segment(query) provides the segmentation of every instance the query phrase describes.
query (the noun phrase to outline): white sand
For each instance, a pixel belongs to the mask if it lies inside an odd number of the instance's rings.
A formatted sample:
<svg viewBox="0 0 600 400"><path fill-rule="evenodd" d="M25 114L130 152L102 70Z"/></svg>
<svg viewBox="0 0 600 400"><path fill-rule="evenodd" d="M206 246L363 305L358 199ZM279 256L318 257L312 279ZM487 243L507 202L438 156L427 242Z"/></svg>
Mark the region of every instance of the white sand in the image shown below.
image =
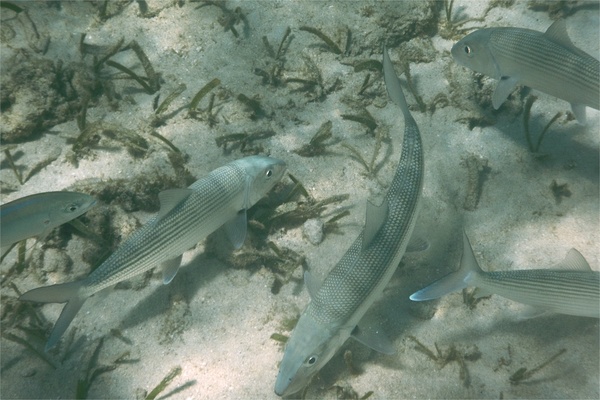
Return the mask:
<svg viewBox="0 0 600 400"><path fill-rule="evenodd" d="M588 108L588 124L584 128L562 118L550 130L540 149L549 156L542 161L531 156L524 138L522 116L501 108L495 125L470 130L457 118L480 115L478 111L468 113L451 105L431 113L413 112L425 142L426 172L423 206L417 231L432 244L424 254L408 254L372 312L380 316L399 353L393 356L379 355L350 340L343 349L350 349L361 375L351 375L339 354L326 366L307 392L309 397L336 398L336 385L354 389L360 397L371 390L375 398L599 398L599 320L554 314L519 321L523 306L496 296L480 302L474 310L467 309L459 292L427 304L411 304L408 295L458 265L461 227L466 228L482 268L498 270L547 267L561 260L571 247L577 248L596 271L600 263L599 180L599 112ZM227 1L230 11L240 6L249 24L248 37L236 38L216 21L223 12L213 5L197 9L198 3L149 0L150 10L164 9L154 18L142 18L135 1L103 23L96 8L79 2L61 2L61 11L39 2L24 2L42 35L52 37L46 58L79 61L77 48L81 32L87 32L86 44L112 45L122 38L138 41L163 79L161 100L182 81L188 88L168 110L181 109L157 131L190 156L186 166L197 177L241 155L238 149L226 156L213 140L219 135L273 129L277 135L260 143L272 156L285 159L290 170L316 199L349 192L351 213L341 224L344 235L329 235L316 247L303 238L300 228L273 232L269 240L305 255L309 268L322 278L334 266L363 225L365 202L385 191L341 145L332 146L332 154L307 159L292 152L308 142L324 121L332 120L334 138L358 148L367 160L373 152L374 140L359 123L343 120L339 114L358 112L341 99L356 97L366 74L340 62L382 57L378 46L392 34L382 26L382 16L398 14L418 3L366 1L356 2ZM76 340L62 362L63 351L49 355L59 366L55 370L12 341L1 338L1 398L71 398L100 336L106 336L98 364L109 365L127 350L136 361L99 376L90 388L89 397L132 398L140 389L151 390L176 365L183 370L161 395L180 388L171 398L276 398L273 387L283 349L270 334L283 331L282 321L298 314L309 301L307 291L290 281L276 296L271 293L273 274L268 270L237 270L204 254L201 245L184 255L182 268L170 286L162 286L158 272L143 290L113 290L90 298L71 325ZM163 144L149 137L153 150L142 160L132 158L125 150L94 150L95 158L81 160L78 169L65 161L66 140L79 134L75 120L52 128L37 140L18 145L20 165L33 165L54 148L63 149L60 158L27 181L18 191L2 196L2 203L36 192L64 189L84 178L115 179L157 173L173 174ZM320 102L309 102L297 84L266 86L252 70L273 65L263 46L262 35L276 48L287 26L291 26L293 38L286 54L284 77L303 77L304 56L311 58L321 71L326 89L339 79L343 87ZM203 85L215 77L234 95L256 96L272 118L264 117L255 122L233 97L222 104L214 129L205 122L187 118L186 104ZM143 133L152 115L152 96L142 92L133 80L116 81L116 91L135 100L135 105L121 99L118 112L109 108L105 98L88 111L88 121L101 120ZM451 94L446 72L451 67L455 78L470 81L473 73L455 65L448 54L453 42L436 36L431 40L437 53L435 62L411 64L411 72L418 92L429 105L438 93ZM403 123L399 110L390 103L385 108L367 107L383 131L388 129L392 142L384 144L378 180L388 182L397 164ZM527 9L525 0L510 7L492 9L484 22L473 22L471 26L518 26L544 31L552 22L547 13ZM576 45L598 58L599 17L597 9L582 9L567 18L568 32ZM460 161L471 153L488 161L490 170L476 211L463 211L467 173ZM86 240L74 237L66 250L75 263L71 275L53 274L54 280L41 283L34 273L25 273L13 281L23 291L47 284L69 281L86 274L90 267L80 260ZM467 387L459 377L459 364L453 361L443 368L416 350L412 335L433 351L435 342L444 352L453 344L460 354L481 352L479 360L465 361L471 381ZM373 42L372 51L344 58L327 51L318 37L297 29L304 25L319 28L340 42L348 26L358 48ZM566 102L539 93L532 111L536 133L558 112L569 110ZM533 368L565 348L566 352L523 384L512 385L508 378L521 367ZM455 15L480 17L486 6L474 1L456 1ZM552 181L567 185L572 194L557 205L550 189ZM131 51L113 58L143 73ZM371 73L378 81L368 92L379 95L374 104L384 104L382 79ZM45 305L42 312L53 323L59 315L61 305ZM164 328L183 323L183 332L165 341ZM18 185L4 159L1 180ZM14 250L1 265L3 275L16 260ZM2 68L14 50L2 42ZM110 335L110 329L120 329L131 345ZM432 319L417 318L432 308L436 308ZM396 47L389 49L394 62L401 57ZM15 296L10 287L2 287L2 296ZM18 34L22 28L17 22L8 21ZM133 213L143 223L150 214ZM372 7L373 15L365 16L366 6ZM32 344L41 350L42 340ZM3 10L3 21L11 12Z"/></svg>

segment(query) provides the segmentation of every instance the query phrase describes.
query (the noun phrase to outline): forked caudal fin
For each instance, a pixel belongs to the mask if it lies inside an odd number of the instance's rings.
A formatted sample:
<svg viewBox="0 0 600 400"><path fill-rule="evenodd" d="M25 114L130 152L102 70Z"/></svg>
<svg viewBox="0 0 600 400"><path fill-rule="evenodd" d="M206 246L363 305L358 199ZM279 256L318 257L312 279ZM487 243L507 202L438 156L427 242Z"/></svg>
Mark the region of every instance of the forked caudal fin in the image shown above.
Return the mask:
<svg viewBox="0 0 600 400"><path fill-rule="evenodd" d="M414 301L423 301L436 299L447 294L461 290L469 286L477 286L476 281L477 275L482 271L476 260L469 240L465 232L463 230L463 253L459 270L451 273L443 277L426 287L412 294L409 298Z"/></svg>
<svg viewBox="0 0 600 400"><path fill-rule="evenodd" d="M28 291L21 296L19 300L44 303L67 303L63 309L52 331L44 350L47 351L55 346L58 342L60 338L67 329L77 313L87 299L88 298L80 295L79 291L82 285L81 282L71 282L67 283L38 288Z"/></svg>

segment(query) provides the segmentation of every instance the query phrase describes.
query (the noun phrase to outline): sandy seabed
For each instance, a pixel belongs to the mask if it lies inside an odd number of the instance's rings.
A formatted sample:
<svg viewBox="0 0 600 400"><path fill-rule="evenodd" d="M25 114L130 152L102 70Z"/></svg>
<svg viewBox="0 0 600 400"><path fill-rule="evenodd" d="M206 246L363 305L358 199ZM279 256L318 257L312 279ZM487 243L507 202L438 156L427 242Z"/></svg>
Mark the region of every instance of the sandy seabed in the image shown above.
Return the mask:
<svg viewBox="0 0 600 400"><path fill-rule="evenodd" d="M286 160L289 169L315 201L346 193L349 199L329 205L317 219L323 222L345 210L351 211L318 245L310 243L301 224L274 228L266 240L305 259L305 266L322 278L335 265L364 224L366 199L379 200L397 165L404 123L399 108L388 102L380 72L366 60L381 60L381 45L386 42L398 72L408 60L412 82L426 109L422 111L414 94L404 87L424 141L426 169L423 205L415 231L431 244L425 252L407 254L371 314L381 321L398 352L392 356L378 354L350 340L309 386L306 397L333 398L371 395L371 399L422 398L599 398L599 320L554 314L522 320L523 306L494 295L469 309L459 292L430 303L411 303L407 296L459 265L461 228L468 232L476 255L485 270L541 268L557 264L571 247L580 250L595 271L600 263L599 112L588 108L586 127L566 118L568 103L540 93L531 110L530 128L535 137L558 111L564 113L549 129L536 155L529 151L522 124L526 90L518 91L496 112L488 99L496 83L455 64L448 50L464 33L450 31L442 2L374 1L230 1L212 4L180 0L112 1L12 1L27 12L1 8L2 146L10 133L25 132L9 150L25 182L20 186L5 153L1 163L2 203L43 191L122 185L123 191L151 191L149 204L112 197L101 198L97 207L113 217L113 224L124 237L155 213L158 191L186 183L186 169L195 179L232 160L256 152ZM42 352L45 340L19 327L28 326L30 308L19 308L15 287L22 292L40 286L71 281L89 274L90 239L76 234L67 242L54 237L52 245L27 241L27 268L17 274L15 249L3 260L0 398L72 398L83 385L89 398L141 398L177 366L181 371L160 395L175 398L276 399L273 388L283 350L273 333L290 334L286 321L297 317L309 300L298 267L285 282L268 262L249 262L258 239L250 237L236 259L247 268L235 268L212 247L203 243L184 255L182 268L171 284L162 286L160 272L88 299L58 347L43 358L6 336L21 336L32 348ZM487 9L491 2L455 1L453 21L480 18L454 27L513 26L543 31L554 22L548 10L530 8L525 0ZM136 40L158 76L160 89L151 94L124 72L106 64L94 65L123 39L121 48ZM597 4L582 2L565 17L570 38L578 47L598 58L600 17ZM307 157L296 153L330 120L332 135L323 154ZM142 76L149 76L135 51L125 48L109 58ZM196 118L189 117L188 106L195 94L214 78L221 82L201 100ZM83 150L78 149L82 103L89 96L85 125L95 127ZM509 380L520 368L534 369L565 349L557 358L518 385ZM34 308L53 325L62 305L46 305ZM156 119L155 107L183 84L187 86ZM347 146L353 147L368 162L381 143L371 175ZM172 149L151 133L158 133L185 154L181 163L173 162ZM318 28L338 45L341 55L316 35L302 27ZM365 115L366 109L377 127L347 119L347 115ZM427 356L417 342L438 354L437 361ZM351 351L353 369L344 362L343 352ZM227 149L218 146L217 138L230 138ZM106 366L113 368L89 379Z"/></svg>

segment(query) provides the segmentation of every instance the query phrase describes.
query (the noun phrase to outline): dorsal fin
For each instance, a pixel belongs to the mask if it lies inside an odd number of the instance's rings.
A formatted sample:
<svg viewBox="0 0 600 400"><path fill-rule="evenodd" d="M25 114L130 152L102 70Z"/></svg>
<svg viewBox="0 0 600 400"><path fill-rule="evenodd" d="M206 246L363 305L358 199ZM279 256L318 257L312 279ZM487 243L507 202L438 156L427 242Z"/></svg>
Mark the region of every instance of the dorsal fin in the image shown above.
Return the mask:
<svg viewBox="0 0 600 400"><path fill-rule="evenodd" d="M383 202L378 207L369 201L367 201L365 227L363 237L363 250L369 246L377 233L386 221L388 215L389 205L387 198L384 198Z"/></svg>
<svg viewBox="0 0 600 400"><path fill-rule="evenodd" d="M193 189L169 189L161 192L158 195L161 207L157 218L160 219L163 217L183 200L193 193Z"/></svg>
<svg viewBox="0 0 600 400"><path fill-rule="evenodd" d="M547 30L544 34L545 37L554 42L563 46L569 50L583 57L590 57L590 55L582 50L576 47L572 42L567 32L566 28L566 24L564 19L559 19L552 24Z"/></svg>
<svg viewBox="0 0 600 400"><path fill-rule="evenodd" d="M591 271L591 268L588 263L582 255L575 249L573 248L569 250L564 259L561 263L559 263L557 267L563 269L579 271Z"/></svg>
<svg viewBox="0 0 600 400"><path fill-rule="evenodd" d="M568 48L576 48L570 39L567 32L566 28L566 24L564 19L559 19L554 22L546 31L544 34L547 38Z"/></svg>

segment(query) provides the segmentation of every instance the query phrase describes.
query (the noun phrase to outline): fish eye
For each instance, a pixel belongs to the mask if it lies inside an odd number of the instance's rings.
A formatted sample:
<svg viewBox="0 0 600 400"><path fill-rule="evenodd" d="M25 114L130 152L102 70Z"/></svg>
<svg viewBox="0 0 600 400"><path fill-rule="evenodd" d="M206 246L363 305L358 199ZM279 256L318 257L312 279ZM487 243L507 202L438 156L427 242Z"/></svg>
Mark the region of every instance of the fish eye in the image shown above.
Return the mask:
<svg viewBox="0 0 600 400"><path fill-rule="evenodd" d="M76 204L71 204L67 206L66 209L69 212L73 212L77 211L78 208Z"/></svg>
<svg viewBox="0 0 600 400"><path fill-rule="evenodd" d="M472 51L470 47L471 46L465 45L464 48L464 52L468 55L470 55Z"/></svg>
<svg viewBox="0 0 600 400"><path fill-rule="evenodd" d="M314 356L310 356L306 361L306 364L310 366L314 365L316 362L318 358L317 356L313 355Z"/></svg>
<svg viewBox="0 0 600 400"><path fill-rule="evenodd" d="M269 178L273 175L273 171L271 169L267 169L269 170L266 170L265 176Z"/></svg>

